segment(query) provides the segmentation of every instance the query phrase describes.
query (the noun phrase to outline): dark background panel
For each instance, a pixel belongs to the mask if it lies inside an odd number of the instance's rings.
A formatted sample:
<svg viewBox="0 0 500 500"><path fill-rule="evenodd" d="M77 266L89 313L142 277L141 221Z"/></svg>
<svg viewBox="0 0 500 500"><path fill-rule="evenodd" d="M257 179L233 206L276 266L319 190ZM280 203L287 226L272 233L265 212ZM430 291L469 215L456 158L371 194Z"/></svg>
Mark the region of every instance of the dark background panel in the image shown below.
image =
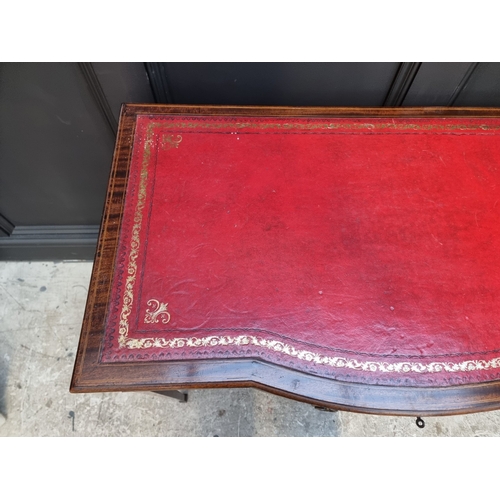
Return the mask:
<svg viewBox="0 0 500 500"><path fill-rule="evenodd" d="M16 226L62 224L60 225L99 224L102 211L114 140L113 134L106 125L77 64L59 63L3 63L0 67L0 213Z"/></svg>
<svg viewBox="0 0 500 500"><path fill-rule="evenodd" d="M461 90L461 84L464 84L470 72L474 70L475 63L466 62L462 63L438 62L432 62L428 63L422 63L402 103L405 106L448 106L452 104L455 97Z"/></svg>
<svg viewBox="0 0 500 500"><path fill-rule="evenodd" d="M0 237L6 237L11 235L14 229L14 225L6 218L0 214Z"/></svg>
<svg viewBox="0 0 500 500"><path fill-rule="evenodd" d="M153 83L157 83L158 90L155 95L159 102L191 104L321 106L382 106L392 82L398 71L400 63L387 63L152 63L146 63Z"/></svg>
<svg viewBox="0 0 500 500"><path fill-rule="evenodd" d="M480 62L477 66L455 101L453 106L500 107L500 63L484 62Z"/></svg>
<svg viewBox="0 0 500 500"><path fill-rule="evenodd" d="M116 120L118 120L122 103L151 103L155 102L144 63L138 62L131 63L115 62L99 62L97 63L91 63L110 108Z"/></svg>

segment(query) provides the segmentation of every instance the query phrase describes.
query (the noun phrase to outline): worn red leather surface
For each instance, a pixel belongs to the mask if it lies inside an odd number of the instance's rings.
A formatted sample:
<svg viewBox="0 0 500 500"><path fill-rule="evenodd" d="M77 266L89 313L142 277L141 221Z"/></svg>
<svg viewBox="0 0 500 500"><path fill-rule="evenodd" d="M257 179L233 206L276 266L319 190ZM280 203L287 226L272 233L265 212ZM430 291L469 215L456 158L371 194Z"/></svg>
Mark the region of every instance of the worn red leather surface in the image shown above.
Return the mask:
<svg viewBox="0 0 500 500"><path fill-rule="evenodd" d="M317 119L168 116L140 116L138 120L106 329L102 362L253 357L338 380L390 385L431 386L471 383L497 379L500 371L500 140L500 120L491 118L379 119Z"/></svg>

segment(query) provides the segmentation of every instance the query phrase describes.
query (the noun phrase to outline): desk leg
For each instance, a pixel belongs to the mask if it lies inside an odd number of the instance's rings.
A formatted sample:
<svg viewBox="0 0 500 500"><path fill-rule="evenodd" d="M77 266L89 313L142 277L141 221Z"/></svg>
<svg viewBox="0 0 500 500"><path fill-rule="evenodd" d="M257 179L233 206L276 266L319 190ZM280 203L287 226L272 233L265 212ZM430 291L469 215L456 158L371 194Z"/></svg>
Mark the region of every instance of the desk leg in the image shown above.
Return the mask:
<svg viewBox="0 0 500 500"><path fill-rule="evenodd" d="M320 411L322 411L336 413L339 411L337 410L328 408L320 406L314 406L314 408Z"/></svg>
<svg viewBox="0 0 500 500"><path fill-rule="evenodd" d="M180 402L185 404L188 400L188 394L177 390L170 390L168 391L151 391L154 392L154 393L169 397L176 399Z"/></svg>

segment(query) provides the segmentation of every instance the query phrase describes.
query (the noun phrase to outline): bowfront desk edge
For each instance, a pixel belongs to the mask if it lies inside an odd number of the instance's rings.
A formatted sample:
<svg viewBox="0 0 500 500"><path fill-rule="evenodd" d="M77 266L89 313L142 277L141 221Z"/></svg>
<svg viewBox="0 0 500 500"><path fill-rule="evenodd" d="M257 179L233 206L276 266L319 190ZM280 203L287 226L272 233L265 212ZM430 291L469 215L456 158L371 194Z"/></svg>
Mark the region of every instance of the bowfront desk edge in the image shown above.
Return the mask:
<svg viewBox="0 0 500 500"><path fill-rule="evenodd" d="M225 388L250 387L264 390L278 395L327 408L366 413L415 416L460 414L500 409L500 381L496 380L473 384L433 387L409 387L339 381L285 367L260 359L200 359L161 361L105 363L101 361L106 315L110 300L113 271L120 232L137 117L142 115L171 114L197 116L331 118L425 118L447 117L466 118L500 117L500 109L486 108L329 108L291 107L151 105L123 104L113 161L82 328L70 390L74 393L117 391L162 391L211 388Z"/></svg>

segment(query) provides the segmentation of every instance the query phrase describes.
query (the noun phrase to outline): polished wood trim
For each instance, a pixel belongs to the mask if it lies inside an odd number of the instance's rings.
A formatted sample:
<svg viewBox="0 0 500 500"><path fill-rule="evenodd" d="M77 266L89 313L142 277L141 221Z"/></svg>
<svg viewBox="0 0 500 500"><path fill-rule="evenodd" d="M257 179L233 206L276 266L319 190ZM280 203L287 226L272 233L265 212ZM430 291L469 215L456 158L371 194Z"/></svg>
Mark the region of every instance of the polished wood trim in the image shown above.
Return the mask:
<svg viewBox="0 0 500 500"><path fill-rule="evenodd" d="M104 333L105 316L110 295L111 282L118 240L132 150L135 127L135 117L127 114L127 108L123 105L121 114L115 149L101 224L95 258L91 278L80 339L76 357L71 386L71 390L78 385L78 380L85 380L99 365L99 353Z"/></svg>
<svg viewBox="0 0 500 500"><path fill-rule="evenodd" d="M458 107L454 108L446 107L390 107L383 108L361 107L354 108L350 107L315 107L259 106L211 105L153 104L126 104L125 109L126 116L134 116L144 114L160 114L164 113L206 115L266 116L291 116L300 117L304 116L319 117L358 117L362 118L371 117L437 117L444 116L471 117L500 117L500 108Z"/></svg>
<svg viewBox="0 0 500 500"><path fill-rule="evenodd" d="M258 360L235 360L231 361L197 360L168 362L101 365L88 374L87 379L71 388L73 393L120 391L152 391L212 388L233 388L252 387L303 402L339 410L390 415L422 416L462 414L499 409L500 405L500 382L438 388L414 388L359 384L331 380L307 374Z"/></svg>
<svg viewBox="0 0 500 500"><path fill-rule="evenodd" d="M265 116L396 117L436 117L440 116L487 117L500 117L499 108L310 108L270 107L154 105L123 105L105 206L77 356L70 390L74 393L113 391L148 391L179 390L191 388L242 387L253 387L283 396L324 407L358 412L395 415L450 415L500 409L500 381L469 385L432 388L415 388L360 384L336 381L300 372L259 360L193 360L168 362L100 363L100 351L103 340L105 319L110 296L111 281L120 228L127 181L131 158L136 117L143 114L169 113L211 115Z"/></svg>

